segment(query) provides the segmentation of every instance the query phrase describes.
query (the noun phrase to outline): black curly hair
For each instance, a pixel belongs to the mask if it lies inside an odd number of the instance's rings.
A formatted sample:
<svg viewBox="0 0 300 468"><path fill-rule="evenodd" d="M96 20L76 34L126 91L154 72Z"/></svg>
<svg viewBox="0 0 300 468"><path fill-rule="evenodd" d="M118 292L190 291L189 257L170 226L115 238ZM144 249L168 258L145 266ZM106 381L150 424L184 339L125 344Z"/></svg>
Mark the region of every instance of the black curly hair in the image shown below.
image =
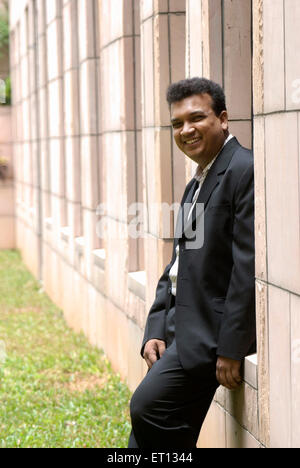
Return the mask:
<svg viewBox="0 0 300 468"><path fill-rule="evenodd" d="M212 108L218 117L222 111L226 110L226 100L224 92L221 86L213 81L205 78L194 77L177 82L170 85L167 90L167 100L170 106L174 103L191 96L195 94L202 94L207 93L212 97L213 103Z"/></svg>

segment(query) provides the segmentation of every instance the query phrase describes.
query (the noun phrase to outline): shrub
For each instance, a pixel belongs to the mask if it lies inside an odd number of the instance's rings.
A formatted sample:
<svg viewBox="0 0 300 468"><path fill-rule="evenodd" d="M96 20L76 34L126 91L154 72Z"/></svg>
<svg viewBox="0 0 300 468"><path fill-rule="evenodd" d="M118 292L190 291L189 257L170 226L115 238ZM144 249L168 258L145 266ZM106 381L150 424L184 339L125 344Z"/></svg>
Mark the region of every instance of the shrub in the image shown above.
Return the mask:
<svg viewBox="0 0 300 468"><path fill-rule="evenodd" d="M8 5L8 1L4 2L2 7L0 10L0 59L3 55L3 52L8 48L9 42L9 18Z"/></svg>

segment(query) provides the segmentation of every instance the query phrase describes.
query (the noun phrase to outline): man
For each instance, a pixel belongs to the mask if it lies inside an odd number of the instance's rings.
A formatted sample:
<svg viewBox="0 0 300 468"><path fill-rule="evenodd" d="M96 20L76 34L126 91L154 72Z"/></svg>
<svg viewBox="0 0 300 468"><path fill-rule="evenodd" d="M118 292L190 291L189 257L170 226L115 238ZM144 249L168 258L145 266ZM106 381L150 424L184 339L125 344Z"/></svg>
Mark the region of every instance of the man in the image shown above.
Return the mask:
<svg viewBox="0 0 300 468"><path fill-rule="evenodd" d="M256 340L255 316L254 191L253 156L250 151L242 147L230 133L224 93L219 85L203 78L194 78L181 81L170 86L167 93L175 142L185 155L197 163L197 172L185 189L178 218L172 259L158 282L155 300L148 315L141 352L149 368L146 376L136 390L130 402L132 425L129 448L195 448L201 427L217 388L222 385L229 389L236 389L241 383L241 365L245 356L255 352ZM199 230L204 232L203 242L191 242L191 232ZM204 213L198 210L197 206L204 208Z"/></svg>

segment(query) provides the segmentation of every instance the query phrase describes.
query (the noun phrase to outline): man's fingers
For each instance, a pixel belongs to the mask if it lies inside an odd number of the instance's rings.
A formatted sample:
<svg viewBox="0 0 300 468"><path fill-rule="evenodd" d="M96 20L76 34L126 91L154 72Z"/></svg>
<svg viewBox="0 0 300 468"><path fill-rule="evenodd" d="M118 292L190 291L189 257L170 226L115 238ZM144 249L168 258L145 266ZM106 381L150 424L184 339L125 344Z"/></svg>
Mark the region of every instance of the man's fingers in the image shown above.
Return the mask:
<svg viewBox="0 0 300 468"><path fill-rule="evenodd" d="M163 354L165 352L166 346L165 342L161 340L157 340L153 339L154 340L149 340L146 344L143 356L149 368L153 367L152 366Z"/></svg>
<svg viewBox="0 0 300 468"><path fill-rule="evenodd" d="M217 368L217 379L220 384L221 385L225 386L226 382L224 369L222 368Z"/></svg>
<svg viewBox="0 0 300 468"><path fill-rule="evenodd" d="M232 369L227 369L226 374L226 380L227 388L231 390L236 389L238 386L237 382L234 379L232 373Z"/></svg>
<svg viewBox="0 0 300 468"><path fill-rule="evenodd" d="M240 385L242 383L242 379L240 373L241 372L237 369L234 369L232 372L232 376L237 385Z"/></svg>
<svg viewBox="0 0 300 468"><path fill-rule="evenodd" d="M156 363L157 358L157 354L156 351L152 350L148 353L147 357L149 362L150 362L151 366L152 366L155 361Z"/></svg>
<svg viewBox="0 0 300 468"><path fill-rule="evenodd" d="M166 346L164 342L160 342L158 345L158 349L159 355L161 358L164 353L166 349Z"/></svg>
<svg viewBox="0 0 300 468"><path fill-rule="evenodd" d="M219 356L217 360L216 371L216 376L219 383L230 390L236 389L242 383L242 379L240 373L241 362L236 360Z"/></svg>
<svg viewBox="0 0 300 468"><path fill-rule="evenodd" d="M231 369L226 369L222 367L218 368L217 367L216 376L219 383L219 384L225 387L230 390L237 389L241 382L241 378L236 376L235 378L233 377Z"/></svg>

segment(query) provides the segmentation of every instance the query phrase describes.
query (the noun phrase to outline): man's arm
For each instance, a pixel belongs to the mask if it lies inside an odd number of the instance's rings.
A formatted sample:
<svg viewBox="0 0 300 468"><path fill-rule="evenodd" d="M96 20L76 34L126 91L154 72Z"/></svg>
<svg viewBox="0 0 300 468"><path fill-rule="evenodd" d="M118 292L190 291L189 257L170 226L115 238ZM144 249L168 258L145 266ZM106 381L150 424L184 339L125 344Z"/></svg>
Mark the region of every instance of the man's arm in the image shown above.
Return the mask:
<svg viewBox="0 0 300 468"><path fill-rule="evenodd" d="M234 199L235 205L232 248L233 262L232 272L225 304L225 311L219 336L217 352L217 355L223 357L238 361L244 359L256 338L255 301L255 257L254 234L254 176L253 163L244 172L237 187Z"/></svg>
<svg viewBox="0 0 300 468"><path fill-rule="evenodd" d="M172 262L167 265L161 277L158 282L156 290L156 295L155 300L149 312L146 324L143 341L140 353L143 358L144 356L144 349L146 342L152 339L165 340L165 326L166 304L166 300L168 296L169 278L169 273L171 266Z"/></svg>

